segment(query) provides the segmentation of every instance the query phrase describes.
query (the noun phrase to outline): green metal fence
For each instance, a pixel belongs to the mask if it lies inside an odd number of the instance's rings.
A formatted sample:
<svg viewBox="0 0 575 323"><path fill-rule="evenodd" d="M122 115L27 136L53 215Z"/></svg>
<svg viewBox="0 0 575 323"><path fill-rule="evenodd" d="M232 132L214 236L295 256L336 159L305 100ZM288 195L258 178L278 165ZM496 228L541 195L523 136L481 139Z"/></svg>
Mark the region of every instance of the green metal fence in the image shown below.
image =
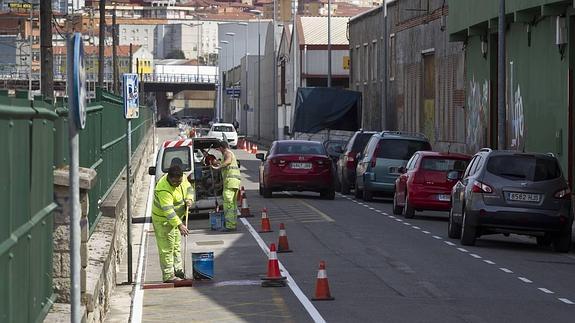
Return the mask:
<svg viewBox="0 0 575 323"><path fill-rule="evenodd" d="M51 306L54 298L52 283L52 238L53 222L52 213L57 206L53 201L53 172L54 122L58 116L43 102L36 100L32 104L26 99L27 92L18 93L16 98L8 96L6 91L0 91L0 146L4 150L0 155L0 204L2 208L0 215L0 279L0 322L33 322L42 320Z"/></svg>
<svg viewBox="0 0 575 323"><path fill-rule="evenodd" d="M99 203L104 200L114 183L118 180L121 173L125 168L127 155L126 151L127 147L126 136L127 122L124 118L123 99L110 93L98 90L96 100L87 108L86 128L80 132L80 166L97 170L96 186L89 192L89 214L90 228L94 228L101 214L99 210ZM54 152L55 164L58 168L68 163L67 122L67 111L65 102L61 102L56 110L60 116L56 128L57 146ZM149 109L141 108L139 118L132 120L132 154L150 129L152 122L152 114Z"/></svg>

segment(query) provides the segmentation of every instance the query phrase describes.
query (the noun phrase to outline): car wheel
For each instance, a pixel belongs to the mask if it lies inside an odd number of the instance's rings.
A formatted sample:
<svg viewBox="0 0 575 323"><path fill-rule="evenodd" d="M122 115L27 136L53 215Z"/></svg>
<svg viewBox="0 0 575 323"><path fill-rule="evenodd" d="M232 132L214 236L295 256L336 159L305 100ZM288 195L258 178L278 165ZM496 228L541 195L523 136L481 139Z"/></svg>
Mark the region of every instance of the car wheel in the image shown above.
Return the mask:
<svg viewBox="0 0 575 323"><path fill-rule="evenodd" d="M456 239L460 239L461 237L461 225L455 223L452 212L452 210L451 209L449 213L448 228L448 237L451 238Z"/></svg>
<svg viewBox="0 0 575 323"><path fill-rule="evenodd" d="M409 199L407 194L406 192L404 206L402 212L403 210L403 216L406 218L413 218L415 214L415 209L408 203Z"/></svg>
<svg viewBox="0 0 575 323"><path fill-rule="evenodd" d="M571 226L569 226L569 230L566 231L558 234L554 237L553 242L553 247L556 252L566 253L570 251L571 245Z"/></svg>
<svg viewBox="0 0 575 323"><path fill-rule="evenodd" d="M259 195L262 196L263 195L263 191L261 183L259 183Z"/></svg>
<svg viewBox="0 0 575 323"><path fill-rule="evenodd" d="M538 236L536 237L537 245L540 247L547 247L551 245L553 241L553 237L548 233L547 233L543 236Z"/></svg>
<svg viewBox="0 0 575 323"><path fill-rule="evenodd" d="M350 193L350 188L349 184L348 184L346 179L342 177L341 182L340 189L341 187L341 193L347 195L351 194Z"/></svg>
<svg viewBox="0 0 575 323"><path fill-rule="evenodd" d="M321 192L320 195L321 198L329 200L334 200L335 198L335 189L332 188Z"/></svg>
<svg viewBox="0 0 575 323"><path fill-rule="evenodd" d="M363 192L362 197L364 201L372 201L373 199L373 193L369 190L365 188L364 188Z"/></svg>
<svg viewBox="0 0 575 323"><path fill-rule="evenodd" d="M358 184L356 180L354 192L355 193L355 197L359 199L362 198L363 194L362 190L359 189L359 185Z"/></svg>
<svg viewBox="0 0 575 323"><path fill-rule="evenodd" d="M461 236L461 243L462 245L471 246L475 245L477 228L476 227L471 225L465 211L465 206L462 211L463 213L462 227Z"/></svg>
<svg viewBox="0 0 575 323"><path fill-rule="evenodd" d="M403 211L403 207L402 207L397 204L396 195L397 194L394 194L393 203L393 213L396 215L401 215Z"/></svg>

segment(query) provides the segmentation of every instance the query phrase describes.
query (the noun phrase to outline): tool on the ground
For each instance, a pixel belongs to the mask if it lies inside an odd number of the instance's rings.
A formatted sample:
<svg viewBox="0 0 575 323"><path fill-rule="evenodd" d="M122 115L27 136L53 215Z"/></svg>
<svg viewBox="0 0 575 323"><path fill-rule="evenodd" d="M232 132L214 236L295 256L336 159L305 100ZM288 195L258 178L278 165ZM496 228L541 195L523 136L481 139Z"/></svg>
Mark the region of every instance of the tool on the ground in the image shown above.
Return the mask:
<svg viewBox="0 0 575 323"><path fill-rule="evenodd" d="M279 268L279 262L277 258L276 247L273 242L270 246L268 264L267 276L262 278L263 282L261 284L262 287L282 287L286 286L287 278L281 275Z"/></svg>
<svg viewBox="0 0 575 323"><path fill-rule="evenodd" d="M331 296L327 275L325 267L325 261L321 260L319 266L316 283L315 296L311 299L315 301L328 300L334 300L334 297Z"/></svg>
<svg viewBox="0 0 575 323"><path fill-rule="evenodd" d="M267 208L263 208L261 214L261 229L257 232L261 233L274 232L271 229L270 221L268 216L268 212Z"/></svg>
<svg viewBox="0 0 575 323"><path fill-rule="evenodd" d="M184 276L187 277L186 272L186 268L187 248L187 236L184 236L184 247L183 266ZM186 202L185 204L185 227L187 230L188 226L188 222L189 208Z"/></svg>
<svg viewBox="0 0 575 323"><path fill-rule="evenodd" d="M290 249L287 236L284 223L280 223L279 237L278 242L278 248L277 253L285 253L292 252L292 250Z"/></svg>

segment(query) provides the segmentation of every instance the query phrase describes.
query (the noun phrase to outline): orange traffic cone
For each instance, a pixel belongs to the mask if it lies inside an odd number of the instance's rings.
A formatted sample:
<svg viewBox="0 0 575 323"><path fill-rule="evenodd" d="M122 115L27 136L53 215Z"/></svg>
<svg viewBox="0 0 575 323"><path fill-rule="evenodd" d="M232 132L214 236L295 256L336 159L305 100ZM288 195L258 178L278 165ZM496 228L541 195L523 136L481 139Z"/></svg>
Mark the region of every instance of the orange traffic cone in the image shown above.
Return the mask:
<svg viewBox="0 0 575 323"><path fill-rule="evenodd" d="M261 214L261 230L257 232L262 233L273 232L271 229L270 221L269 221L267 208L263 208Z"/></svg>
<svg viewBox="0 0 575 323"><path fill-rule="evenodd" d="M237 204L240 205L241 205L243 196L244 196L245 192L244 186L242 186L239 191L237 195Z"/></svg>
<svg viewBox="0 0 575 323"><path fill-rule="evenodd" d="M258 150L258 148L256 144L254 144L253 146L252 144L252 148L251 152L252 154L256 154Z"/></svg>
<svg viewBox="0 0 575 323"><path fill-rule="evenodd" d="M245 195L245 191L244 194L242 196L242 200L240 212L240 216L243 217L253 217L253 216L250 212L250 211L246 196Z"/></svg>
<svg viewBox="0 0 575 323"><path fill-rule="evenodd" d="M247 142L245 146L245 149L243 149L247 152L250 152L251 148L251 143L249 142Z"/></svg>
<svg viewBox="0 0 575 323"><path fill-rule="evenodd" d="M325 261L320 261L316 284L315 297L311 299L315 301L324 300L334 300L330 293L327 275L325 267Z"/></svg>
<svg viewBox="0 0 575 323"><path fill-rule="evenodd" d="M281 253L292 252L292 251L289 247L289 245L286 232L284 223L280 223L279 239L278 244L278 248L277 253Z"/></svg>
<svg viewBox="0 0 575 323"><path fill-rule="evenodd" d="M261 285L263 287L281 287L286 286L286 278L281 275L279 268L279 262L277 258L276 247L273 243L270 246L270 251L269 255L268 264L267 276L262 278L263 281Z"/></svg>

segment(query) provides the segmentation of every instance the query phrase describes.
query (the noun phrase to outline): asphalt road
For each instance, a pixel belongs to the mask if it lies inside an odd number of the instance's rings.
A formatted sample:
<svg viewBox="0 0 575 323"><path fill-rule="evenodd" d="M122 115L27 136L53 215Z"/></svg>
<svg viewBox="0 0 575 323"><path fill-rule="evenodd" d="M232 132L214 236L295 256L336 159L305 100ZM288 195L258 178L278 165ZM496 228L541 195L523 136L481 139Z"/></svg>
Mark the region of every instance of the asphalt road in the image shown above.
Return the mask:
<svg viewBox="0 0 575 323"><path fill-rule="evenodd" d="M275 232L255 235L250 234L249 227L239 224L244 248L233 260L220 266L233 267L249 276L249 268L265 274L265 254L257 243L258 235L267 245L276 242L279 222L285 223L290 246L293 252L278 255L280 261L307 299L313 295L319 261L326 261L331 294L336 300L310 303L322 318L330 322L575 322L575 257L572 253L564 254L555 253L549 248L537 247L535 240L517 236L482 236L474 247L462 247L458 241L447 237L447 213L417 213L414 220L393 216L391 200L380 199L367 203L352 197L338 194L334 201L320 199L319 194L291 192L275 193L269 200L259 196L257 189L259 160L243 151L235 151L242 164L242 173L251 210L256 216L245 221L257 230L260 226L259 211L266 206ZM250 290L250 298L259 293L261 297L271 297L281 304L281 315L274 317L276 321L305 322L312 321L312 317L291 288L274 289L272 297L259 287ZM270 321L270 317L244 317L244 321Z"/></svg>

